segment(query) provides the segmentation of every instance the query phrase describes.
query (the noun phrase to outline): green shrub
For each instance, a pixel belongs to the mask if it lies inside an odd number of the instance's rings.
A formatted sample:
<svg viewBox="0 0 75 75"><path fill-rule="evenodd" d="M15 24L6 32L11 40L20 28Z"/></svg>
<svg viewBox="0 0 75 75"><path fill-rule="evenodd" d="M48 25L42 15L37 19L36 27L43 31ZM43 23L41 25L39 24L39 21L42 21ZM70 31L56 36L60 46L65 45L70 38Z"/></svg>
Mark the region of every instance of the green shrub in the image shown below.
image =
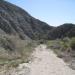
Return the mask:
<svg viewBox="0 0 75 75"><path fill-rule="evenodd" d="M70 42L70 46L72 49L73 51L75 48L75 37L73 37Z"/></svg>

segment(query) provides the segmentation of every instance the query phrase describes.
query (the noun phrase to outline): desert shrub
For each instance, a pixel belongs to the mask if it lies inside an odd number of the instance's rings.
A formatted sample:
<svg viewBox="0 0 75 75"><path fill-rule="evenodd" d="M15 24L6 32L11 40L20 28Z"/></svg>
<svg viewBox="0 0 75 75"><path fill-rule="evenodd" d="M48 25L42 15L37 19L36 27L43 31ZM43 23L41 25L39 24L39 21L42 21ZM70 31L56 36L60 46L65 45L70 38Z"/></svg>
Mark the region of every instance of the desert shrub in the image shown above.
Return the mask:
<svg viewBox="0 0 75 75"><path fill-rule="evenodd" d="M64 38L60 41L63 41L65 43L69 42L70 39L67 37Z"/></svg>
<svg viewBox="0 0 75 75"><path fill-rule="evenodd" d="M73 37L70 42L70 47L73 49L71 50L75 50L75 37Z"/></svg>
<svg viewBox="0 0 75 75"><path fill-rule="evenodd" d="M34 45L34 41L30 41L30 44L28 40L21 40L18 36L10 35L11 36L7 35L1 35L0 38L0 66L1 64L5 65L3 64L8 64L8 65L16 67L16 66L19 64L15 63L17 60L21 60L23 62L27 62L30 55L34 49L33 50L34 46L35 44L36 46L36 41ZM13 59L15 62L11 62ZM8 62L7 63L7 61L8 61ZM20 62L18 62L18 63L19 63ZM9 63L10 63L10 64L9 65Z"/></svg>

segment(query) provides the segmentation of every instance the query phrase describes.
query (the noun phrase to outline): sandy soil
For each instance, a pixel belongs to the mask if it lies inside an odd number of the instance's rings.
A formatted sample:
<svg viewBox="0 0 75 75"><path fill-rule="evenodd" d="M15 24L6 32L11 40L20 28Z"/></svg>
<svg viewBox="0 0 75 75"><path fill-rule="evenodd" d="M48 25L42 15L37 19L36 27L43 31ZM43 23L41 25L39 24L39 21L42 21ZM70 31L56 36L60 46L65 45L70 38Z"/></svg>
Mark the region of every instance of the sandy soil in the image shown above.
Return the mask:
<svg viewBox="0 0 75 75"><path fill-rule="evenodd" d="M33 61L28 62L30 63L25 63L18 65L20 66L15 69L9 71L8 73L4 74L0 74L1 75L75 75L75 70L72 70L72 69L68 67L66 63L64 63L64 61L56 56L56 54L54 54L52 50L48 49L47 49L45 45L42 45L38 46L35 50L32 55L33 57Z"/></svg>

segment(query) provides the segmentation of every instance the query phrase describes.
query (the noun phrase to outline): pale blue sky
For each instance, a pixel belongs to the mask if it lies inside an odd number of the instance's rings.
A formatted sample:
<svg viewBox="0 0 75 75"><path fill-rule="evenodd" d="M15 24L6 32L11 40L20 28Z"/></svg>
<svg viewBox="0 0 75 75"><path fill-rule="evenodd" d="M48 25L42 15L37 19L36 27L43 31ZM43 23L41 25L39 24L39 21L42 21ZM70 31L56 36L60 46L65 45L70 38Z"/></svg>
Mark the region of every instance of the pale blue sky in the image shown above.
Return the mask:
<svg viewBox="0 0 75 75"><path fill-rule="evenodd" d="M60 25L64 23L75 23L75 0L6 0L8 1L19 6L20 7L24 9L30 14L34 17L48 23L50 25L56 26Z"/></svg>

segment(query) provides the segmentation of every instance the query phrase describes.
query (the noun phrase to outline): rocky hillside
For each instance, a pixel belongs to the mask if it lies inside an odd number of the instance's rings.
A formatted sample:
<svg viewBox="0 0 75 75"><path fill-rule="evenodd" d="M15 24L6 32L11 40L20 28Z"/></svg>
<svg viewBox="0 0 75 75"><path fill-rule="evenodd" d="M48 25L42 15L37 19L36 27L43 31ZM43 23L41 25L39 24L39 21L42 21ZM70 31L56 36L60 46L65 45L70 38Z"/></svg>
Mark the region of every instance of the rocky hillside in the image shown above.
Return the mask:
<svg viewBox="0 0 75 75"><path fill-rule="evenodd" d="M41 20L36 19L26 12L26 11L15 5L10 3L3 0L0 0L0 46L6 49L13 50L18 49L16 48L21 49L19 48L22 44L22 46L27 43L31 42L32 40L36 40L47 39L45 40L50 39L54 39L66 37L66 36L71 37L75 36L75 25L73 24L69 24L69 23L61 25L62 26L54 27L49 25L44 22L40 21ZM19 46L16 46L17 45Z"/></svg>
<svg viewBox="0 0 75 75"><path fill-rule="evenodd" d="M2 59L11 59L20 58L23 54L24 52L25 57L29 56L27 54L31 55L29 54L31 51L31 44L33 44L33 42L31 41L35 40L48 39L48 34L51 29L53 29L53 27L48 25L48 24L45 23L37 19L36 19L29 14L24 10L19 7L4 0L0 0L0 60ZM1 61L5 62L3 60Z"/></svg>
<svg viewBox="0 0 75 75"><path fill-rule="evenodd" d="M32 40L45 39L54 39L66 37L66 36L71 37L75 36L75 25L73 24L68 23L61 25L57 27L53 27L49 25L44 22L40 21L41 20L36 19L29 14L24 10L19 7L17 7L17 6L3 0L0 0L0 35L7 35L8 33L9 37L11 35L16 36L23 40L30 40L34 39Z"/></svg>
<svg viewBox="0 0 75 75"><path fill-rule="evenodd" d="M48 24L45 23L39 20L34 18L25 11L19 7L16 6L10 3L3 0L0 0L0 34L6 34L13 35L17 35L22 39L24 40L25 38L27 41L28 38L33 39L41 39L49 37L47 36L48 32L54 27L48 25Z"/></svg>
<svg viewBox="0 0 75 75"><path fill-rule="evenodd" d="M15 63L11 62L12 60L15 61L17 60L17 64L19 62L18 59L20 59L20 63L22 59L23 61L21 62L24 62L24 58L26 62L28 62L27 58L28 58L33 49L33 44L37 44L32 40L49 40L54 39L68 37L66 36L71 37L75 36L75 25L73 24L64 24L60 26L56 27L51 26L46 23L34 18L35 17L33 17L24 10L19 7L4 0L0 0L0 66L1 64L4 65L6 63L10 65L10 64L14 64Z"/></svg>
<svg viewBox="0 0 75 75"><path fill-rule="evenodd" d="M64 24L52 29L49 33L49 39L57 39L67 37L75 37L75 24L67 23Z"/></svg>

